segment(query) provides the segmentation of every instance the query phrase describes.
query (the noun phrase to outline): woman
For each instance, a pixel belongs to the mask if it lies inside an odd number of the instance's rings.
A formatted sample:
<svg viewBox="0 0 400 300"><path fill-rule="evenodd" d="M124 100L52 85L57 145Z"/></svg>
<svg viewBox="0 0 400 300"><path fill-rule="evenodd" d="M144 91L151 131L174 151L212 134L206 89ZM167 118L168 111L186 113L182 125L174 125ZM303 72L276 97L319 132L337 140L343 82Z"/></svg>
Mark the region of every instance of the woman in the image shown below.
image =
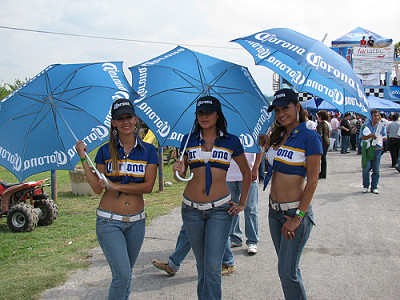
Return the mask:
<svg viewBox="0 0 400 300"><path fill-rule="evenodd" d="M131 102L126 99L118 99L112 104L111 112L110 141L98 150L95 160L98 171L105 174L106 179L99 179L92 171L86 160L85 154L87 150L83 141L78 141L75 146L84 168L87 179L94 192L98 194L105 190L97 210L96 233L100 245L112 271L112 281L109 291L108 299L129 299L132 271L142 245L145 233L145 219L143 193L151 193L155 182L158 162L157 152L153 145L141 141L137 134L137 129L136 125L138 120Z"/></svg>
<svg viewBox="0 0 400 300"><path fill-rule="evenodd" d="M302 282L299 266L300 257L314 223L311 202L314 193L317 186L322 149L321 138L317 132L306 128L304 111L298 100L296 93L290 89L281 89L275 93L273 103L268 109L270 111L275 110L275 125L270 136L260 135L260 145L268 149L267 156L270 167L268 171L264 185L264 190L271 177L271 185L269 199L269 224L270 232L278 258L278 270L284 294L286 299L306 299L305 291Z"/></svg>
<svg viewBox="0 0 400 300"><path fill-rule="evenodd" d="M329 137L330 133L328 122L328 114L326 111L322 110L317 113L318 126L317 124L317 131L320 135L322 139L322 143L323 153L321 159L321 167L319 175L319 179L326 179L327 167L327 162L326 157L327 153L330 143Z"/></svg>
<svg viewBox="0 0 400 300"><path fill-rule="evenodd" d="M184 177L189 165L194 178L188 182L183 194L182 213L183 223L196 258L198 274L198 285L197 289L198 299L221 299L221 276L222 260L230 231L233 217L245 208L251 180L251 171L245 156L243 148L238 138L226 131L227 123L221 109L221 103L214 97L208 95L198 99L196 106L196 113L195 128L190 137L186 135L183 139L181 146L181 152L188 139L187 146L183 161L177 160L173 166L174 175L178 171L180 177ZM238 204L233 202L226 183L227 170L232 158L237 163L243 176L242 191Z"/></svg>

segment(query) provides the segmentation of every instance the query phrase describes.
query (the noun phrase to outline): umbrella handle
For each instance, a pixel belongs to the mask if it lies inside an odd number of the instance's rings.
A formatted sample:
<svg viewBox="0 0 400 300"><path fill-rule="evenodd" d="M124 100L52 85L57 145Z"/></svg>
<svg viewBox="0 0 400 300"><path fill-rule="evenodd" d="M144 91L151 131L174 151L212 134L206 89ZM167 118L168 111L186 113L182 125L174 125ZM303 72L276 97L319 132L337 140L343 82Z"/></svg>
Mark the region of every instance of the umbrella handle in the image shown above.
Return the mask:
<svg viewBox="0 0 400 300"><path fill-rule="evenodd" d="M193 173L190 173L190 174L189 178L184 178L180 177L179 173L177 172L179 171L175 171L175 175L180 181L184 181L186 182L190 181L193 177Z"/></svg>

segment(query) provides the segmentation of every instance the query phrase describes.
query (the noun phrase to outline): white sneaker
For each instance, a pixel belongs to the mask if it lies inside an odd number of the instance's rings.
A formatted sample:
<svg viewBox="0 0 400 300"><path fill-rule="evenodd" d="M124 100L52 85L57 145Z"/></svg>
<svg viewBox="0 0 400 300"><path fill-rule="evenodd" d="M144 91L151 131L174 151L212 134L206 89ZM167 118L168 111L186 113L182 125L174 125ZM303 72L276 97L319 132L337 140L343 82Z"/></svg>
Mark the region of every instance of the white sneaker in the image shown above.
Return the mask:
<svg viewBox="0 0 400 300"><path fill-rule="evenodd" d="M255 244L250 244L249 243L247 252L249 255L253 255L257 253L257 245Z"/></svg>
<svg viewBox="0 0 400 300"><path fill-rule="evenodd" d="M362 191L363 193L367 193L368 192L368 188L363 188Z"/></svg>
<svg viewBox="0 0 400 300"><path fill-rule="evenodd" d="M379 194L379 191L377 189L373 189L371 192L375 194Z"/></svg>

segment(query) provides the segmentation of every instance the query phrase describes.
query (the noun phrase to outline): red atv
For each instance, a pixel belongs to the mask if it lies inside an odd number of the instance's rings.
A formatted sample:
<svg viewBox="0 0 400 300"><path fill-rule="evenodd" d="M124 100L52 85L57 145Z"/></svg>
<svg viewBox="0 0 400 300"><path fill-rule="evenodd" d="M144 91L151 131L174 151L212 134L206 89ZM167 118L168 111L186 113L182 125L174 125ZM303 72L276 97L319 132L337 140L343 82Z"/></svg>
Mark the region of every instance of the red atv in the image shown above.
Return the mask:
<svg viewBox="0 0 400 300"><path fill-rule="evenodd" d="M11 184L0 180L0 217L7 217L7 223L9 228L14 232L28 232L33 230L38 225L50 225L57 219L58 213L58 208L55 202L50 198L48 194L44 193L43 186L48 186L51 184L43 184L50 179L48 178L37 182L15 183Z"/></svg>

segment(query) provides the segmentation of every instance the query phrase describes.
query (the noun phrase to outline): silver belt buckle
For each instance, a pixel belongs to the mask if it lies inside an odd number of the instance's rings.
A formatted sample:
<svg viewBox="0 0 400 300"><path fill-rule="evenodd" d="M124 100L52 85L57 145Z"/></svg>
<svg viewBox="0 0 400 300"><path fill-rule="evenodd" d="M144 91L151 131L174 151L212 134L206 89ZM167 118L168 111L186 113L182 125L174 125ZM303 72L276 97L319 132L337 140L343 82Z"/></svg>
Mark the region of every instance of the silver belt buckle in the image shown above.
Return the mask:
<svg viewBox="0 0 400 300"><path fill-rule="evenodd" d="M123 216L122 218L122 222L130 222L130 217L126 216Z"/></svg>
<svg viewBox="0 0 400 300"><path fill-rule="evenodd" d="M279 211L279 204L275 203L271 201L271 203L270 203L272 208L277 211Z"/></svg>
<svg viewBox="0 0 400 300"><path fill-rule="evenodd" d="M211 204L210 203L206 203L204 204L198 204L200 210L207 210L211 208Z"/></svg>
<svg viewBox="0 0 400 300"><path fill-rule="evenodd" d="M287 204L280 204L280 207L282 211L286 211L289 210L289 205Z"/></svg>

